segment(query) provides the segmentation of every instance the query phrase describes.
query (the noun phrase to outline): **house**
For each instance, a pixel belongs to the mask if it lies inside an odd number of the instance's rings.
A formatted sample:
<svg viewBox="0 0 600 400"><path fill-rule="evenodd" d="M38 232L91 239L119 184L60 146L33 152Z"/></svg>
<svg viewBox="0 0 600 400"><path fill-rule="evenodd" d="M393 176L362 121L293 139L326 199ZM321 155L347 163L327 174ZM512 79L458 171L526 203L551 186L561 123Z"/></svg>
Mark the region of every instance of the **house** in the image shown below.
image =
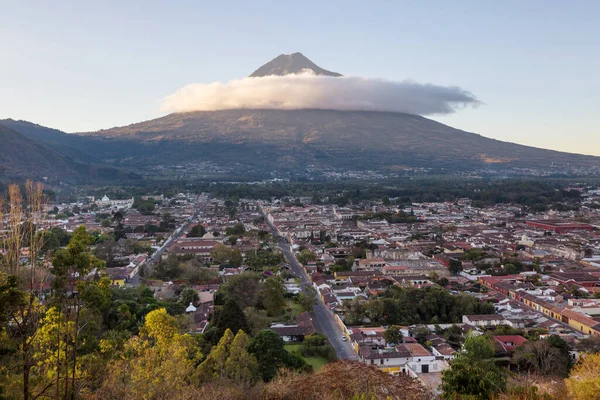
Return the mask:
<svg viewBox="0 0 600 400"><path fill-rule="evenodd" d="M403 345L411 354L412 358L409 362L410 367L417 373L421 373L440 372L437 364L435 355L429 352L425 347L418 343L407 343Z"/></svg>
<svg viewBox="0 0 600 400"><path fill-rule="evenodd" d="M440 371L448 365L442 360L438 361L435 356L419 343L404 343L394 347L380 348L369 346L364 346L360 347L358 353L360 361L370 365L376 366L384 371L393 375L406 374L410 374L410 369L418 374L425 374L433 372L442 372Z"/></svg>
<svg viewBox="0 0 600 400"><path fill-rule="evenodd" d="M371 259L360 259L358 265L358 270L374 270L383 268L386 264L385 260L381 258L373 258Z"/></svg>
<svg viewBox="0 0 600 400"><path fill-rule="evenodd" d="M496 314L489 314L487 315L463 315L462 320L463 323L471 325L477 327L487 327L501 325L506 325L506 320L504 316Z"/></svg>
<svg viewBox="0 0 600 400"><path fill-rule="evenodd" d="M269 328L279 335L286 343L293 342L300 342L304 340L304 337L314 332L314 331L302 326L296 324L292 325L278 324L274 324Z"/></svg>
<svg viewBox="0 0 600 400"><path fill-rule="evenodd" d="M304 337L314 333L315 331L311 316L309 312L303 312L296 317L296 324L274 324L269 328L277 333L286 343L293 342L300 342L304 340Z"/></svg>
<svg viewBox="0 0 600 400"><path fill-rule="evenodd" d="M527 342L527 339L519 335L499 335L494 337L494 341L502 346L502 347L508 355L512 355L516 349L518 347Z"/></svg>
<svg viewBox="0 0 600 400"><path fill-rule="evenodd" d="M580 332L594 336L600 336L600 322L597 321L587 316L568 309L567 309L562 312L563 322L567 322L573 328Z"/></svg>
<svg viewBox="0 0 600 400"><path fill-rule="evenodd" d="M125 267L117 267L113 268L106 268L106 272L108 276L111 281L111 285L120 287L125 285L128 281L129 273L128 269Z"/></svg>
<svg viewBox="0 0 600 400"><path fill-rule="evenodd" d="M403 345L399 345L392 348L379 349L368 346L364 346L360 347L358 353L360 361L366 364L376 366L384 371L393 375L408 374L407 365L412 356L409 350Z"/></svg>
<svg viewBox="0 0 600 400"><path fill-rule="evenodd" d="M449 344L445 343L441 343L432 347L432 352L436 357L440 357L444 359L445 360L453 360L456 352Z"/></svg>

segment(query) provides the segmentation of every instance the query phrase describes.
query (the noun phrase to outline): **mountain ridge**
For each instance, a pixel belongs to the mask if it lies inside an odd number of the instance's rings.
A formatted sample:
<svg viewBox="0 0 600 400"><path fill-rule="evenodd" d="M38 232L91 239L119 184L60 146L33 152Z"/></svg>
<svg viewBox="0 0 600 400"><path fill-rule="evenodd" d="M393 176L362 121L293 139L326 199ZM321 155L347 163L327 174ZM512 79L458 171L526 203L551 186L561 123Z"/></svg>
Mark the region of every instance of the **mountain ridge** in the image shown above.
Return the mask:
<svg viewBox="0 0 600 400"><path fill-rule="evenodd" d="M0 141L3 145L0 155L0 179L40 179L44 177L51 179L69 180L94 179L108 180L119 179L140 179L139 175L105 164L98 158L89 154L96 148L101 153L107 150L106 141L68 134L56 129L46 127L26 121L7 119L0 121ZM19 130L13 128L16 124ZM113 142L108 146L114 146Z"/></svg>
<svg viewBox="0 0 600 400"><path fill-rule="evenodd" d="M27 176L34 178L40 178L44 176L60 177L77 175L78 173L66 158L54 150L15 130L0 124L0 140L3 146L3 150L0 154L0 176L10 177Z"/></svg>
<svg viewBox="0 0 600 400"><path fill-rule="evenodd" d="M291 161L290 165L300 166L304 163L319 163L326 165L329 161L334 166L347 167L351 162L339 163L336 157L352 158L357 169L384 169L399 165L421 167L431 166L470 169L487 165L530 166L540 167L561 164L600 165L600 157L567 153L504 142L454 128L421 116L390 112L368 111L347 111L306 109L300 110L231 110L176 113L152 120L117 128L82 134L114 140L127 140L141 143L174 146L178 143L190 145L220 145L230 146L231 150L257 147L276 155L275 159ZM274 160L262 160L265 164L272 165ZM251 157L239 158L239 163Z"/></svg>

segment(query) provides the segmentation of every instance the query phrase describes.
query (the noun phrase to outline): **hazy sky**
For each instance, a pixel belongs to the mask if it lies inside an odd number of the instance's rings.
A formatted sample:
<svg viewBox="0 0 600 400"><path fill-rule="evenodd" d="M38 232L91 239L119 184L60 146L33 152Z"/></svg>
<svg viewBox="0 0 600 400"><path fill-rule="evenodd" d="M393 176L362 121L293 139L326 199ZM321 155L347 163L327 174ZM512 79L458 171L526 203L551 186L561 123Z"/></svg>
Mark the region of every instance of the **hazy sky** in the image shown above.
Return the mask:
<svg viewBox="0 0 600 400"><path fill-rule="evenodd" d="M347 75L421 82L467 89L485 104L477 108L462 110L452 115L433 117L444 123L493 138L566 151L600 155L600 0L442 1L260 1L66 1L0 0L0 118L24 119L71 132L107 128L159 117L162 98L193 82L207 83L242 78L280 53L302 52L319 66Z"/></svg>

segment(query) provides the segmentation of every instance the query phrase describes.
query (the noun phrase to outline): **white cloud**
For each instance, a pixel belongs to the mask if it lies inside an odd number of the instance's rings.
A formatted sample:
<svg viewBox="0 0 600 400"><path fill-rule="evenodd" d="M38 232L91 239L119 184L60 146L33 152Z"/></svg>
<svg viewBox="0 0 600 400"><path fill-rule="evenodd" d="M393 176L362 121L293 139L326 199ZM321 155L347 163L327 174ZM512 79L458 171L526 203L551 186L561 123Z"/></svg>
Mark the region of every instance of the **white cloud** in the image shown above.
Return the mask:
<svg viewBox="0 0 600 400"><path fill-rule="evenodd" d="M167 112L209 111L233 109L317 109L387 111L426 115L451 113L463 107L481 104L474 95L458 87L416 83L411 81L394 82L388 80L345 76L340 77L317 76L307 73L297 75L273 76L237 79L224 83L218 82L189 84L164 99L160 110Z"/></svg>

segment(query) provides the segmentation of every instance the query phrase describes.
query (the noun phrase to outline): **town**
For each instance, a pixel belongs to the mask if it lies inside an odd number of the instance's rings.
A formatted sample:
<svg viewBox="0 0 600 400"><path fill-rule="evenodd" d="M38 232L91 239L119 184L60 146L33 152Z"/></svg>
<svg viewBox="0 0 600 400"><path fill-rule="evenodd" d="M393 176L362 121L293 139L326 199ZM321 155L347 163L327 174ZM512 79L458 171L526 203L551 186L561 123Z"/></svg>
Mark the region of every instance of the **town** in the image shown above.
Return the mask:
<svg viewBox="0 0 600 400"><path fill-rule="evenodd" d="M600 347L600 190L592 187L565 188L566 198L577 198L580 208L567 201L542 212L513 203L485 206L464 197L453 202L403 202L396 197L339 206L320 196L262 199L214 198L208 193L149 194L128 198L81 196L72 202L30 203L38 209L22 213L26 206L8 208L3 217L3 258L10 258L16 216L35 224L44 238L38 247L21 245L18 250L21 264L41 262L52 272L52 255L69 245L69 239L86 231L93 254L104 265L87 270L77 279L94 280L103 275L112 291L112 313L129 316L125 325L134 332L146 313L161 306L178 319L183 331L203 338L205 351L210 354L226 331L242 329L252 337L267 330L280 337L285 349L316 371L337 358L357 361L376 367L392 376L409 376L419 380L429 393L440 394L443 374L464 347L466 338L484 334L493 340L496 361L507 368L560 377L582 354ZM529 361L540 341L549 341L559 357L549 366ZM50 299L57 276L49 274L38 289ZM152 296L154 306L142 311L136 303L141 293ZM8 202L18 203L18 189L10 192ZM222 316L227 313L239 315L233 321ZM27 194L36 193L31 183Z"/></svg>

